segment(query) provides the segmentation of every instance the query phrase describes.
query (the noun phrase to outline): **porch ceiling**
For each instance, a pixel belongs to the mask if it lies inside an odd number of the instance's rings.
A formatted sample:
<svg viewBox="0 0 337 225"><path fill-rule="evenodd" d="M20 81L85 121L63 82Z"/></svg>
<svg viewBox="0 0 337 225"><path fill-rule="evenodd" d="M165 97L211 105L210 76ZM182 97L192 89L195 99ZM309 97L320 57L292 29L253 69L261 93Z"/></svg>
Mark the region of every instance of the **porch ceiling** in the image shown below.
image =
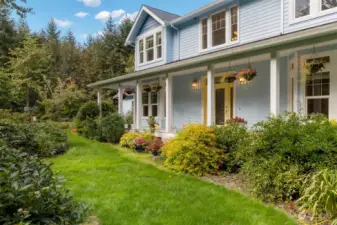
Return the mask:
<svg viewBox="0 0 337 225"><path fill-rule="evenodd" d="M96 82L88 85L88 87L95 88L99 88L109 86L114 86L117 84L124 83L141 79L154 77L160 74L165 74L192 68L196 66L200 67L221 62L231 61L243 58L269 53L273 51L280 51L299 47L311 44L316 44L320 42L329 41L337 39L337 21L326 25L308 29L288 34L278 36L264 40L246 44L239 46L191 58L152 68L145 70L139 71L110 79Z"/></svg>

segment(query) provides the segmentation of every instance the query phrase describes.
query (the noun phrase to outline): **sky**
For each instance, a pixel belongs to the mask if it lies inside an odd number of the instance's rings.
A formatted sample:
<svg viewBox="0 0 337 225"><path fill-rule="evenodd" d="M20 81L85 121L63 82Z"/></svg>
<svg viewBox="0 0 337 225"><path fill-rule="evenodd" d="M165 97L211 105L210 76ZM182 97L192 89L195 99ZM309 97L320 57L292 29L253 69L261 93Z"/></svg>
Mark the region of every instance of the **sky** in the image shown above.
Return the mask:
<svg viewBox="0 0 337 225"><path fill-rule="evenodd" d="M33 8L34 13L27 16L27 21L32 31L39 31L47 26L48 21L52 18L54 18L56 23L63 34L70 30L74 33L77 39L81 42L86 40L88 35L95 35L100 33L104 28L104 23L110 14L117 24L124 16L135 17L140 8L144 4L180 15L184 15L211 2L211 0L27 0L27 6Z"/></svg>

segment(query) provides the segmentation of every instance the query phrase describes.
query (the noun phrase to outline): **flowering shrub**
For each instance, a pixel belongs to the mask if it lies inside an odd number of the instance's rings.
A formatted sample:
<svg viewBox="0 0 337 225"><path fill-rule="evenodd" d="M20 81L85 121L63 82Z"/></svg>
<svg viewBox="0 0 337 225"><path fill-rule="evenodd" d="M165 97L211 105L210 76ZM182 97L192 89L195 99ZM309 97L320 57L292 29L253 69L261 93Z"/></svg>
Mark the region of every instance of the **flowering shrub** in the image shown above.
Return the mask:
<svg viewBox="0 0 337 225"><path fill-rule="evenodd" d="M149 143L148 141L143 138L143 137L140 136L136 138L135 141L135 146L138 147L143 147L145 148Z"/></svg>
<svg viewBox="0 0 337 225"><path fill-rule="evenodd" d="M246 124L247 123L244 118L240 117L234 117L226 121L227 124L239 123Z"/></svg>
<svg viewBox="0 0 337 225"><path fill-rule="evenodd" d="M152 152L159 152L161 148L162 148L164 144L161 138L157 137L158 138L155 138L153 142L149 144L146 148L147 151Z"/></svg>
<svg viewBox="0 0 337 225"><path fill-rule="evenodd" d="M120 145L123 147L134 149L135 147L135 139L140 136L140 133L134 132L128 132L126 133L122 136L120 141Z"/></svg>

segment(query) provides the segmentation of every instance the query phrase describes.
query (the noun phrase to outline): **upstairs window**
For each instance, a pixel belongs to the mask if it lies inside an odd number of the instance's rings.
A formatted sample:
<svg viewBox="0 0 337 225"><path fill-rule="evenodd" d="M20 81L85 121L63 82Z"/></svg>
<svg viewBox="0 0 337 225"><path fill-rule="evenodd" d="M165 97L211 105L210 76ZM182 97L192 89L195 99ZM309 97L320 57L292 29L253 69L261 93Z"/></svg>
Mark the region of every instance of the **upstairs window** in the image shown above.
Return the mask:
<svg viewBox="0 0 337 225"><path fill-rule="evenodd" d="M337 0L321 0L321 9L322 11L330 9L335 8L337 7Z"/></svg>
<svg viewBox="0 0 337 225"><path fill-rule="evenodd" d="M201 33L202 37L202 49L206 49L208 46L208 36L207 38L208 32L208 23L207 25L208 21L207 18L205 19L203 19L201 23L202 35Z"/></svg>
<svg viewBox="0 0 337 225"><path fill-rule="evenodd" d="M156 43L157 55L157 59L162 58L162 33L160 32L159 31L156 35Z"/></svg>
<svg viewBox="0 0 337 225"><path fill-rule="evenodd" d="M298 18L309 15L310 13L310 0L295 0L295 18Z"/></svg>
<svg viewBox="0 0 337 225"><path fill-rule="evenodd" d="M153 36L149 36L151 37L147 37L146 40L146 51L147 61L151 61L154 60L154 40Z"/></svg>
<svg viewBox="0 0 337 225"><path fill-rule="evenodd" d="M144 63L144 42L145 41L141 40L139 42L139 61L141 64Z"/></svg>
<svg viewBox="0 0 337 225"><path fill-rule="evenodd" d="M222 12L212 16L212 45L213 47L216 46L226 43L226 11L224 11Z"/></svg>
<svg viewBox="0 0 337 225"><path fill-rule="evenodd" d="M236 6L231 9L231 40L234 41L238 40L238 7Z"/></svg>

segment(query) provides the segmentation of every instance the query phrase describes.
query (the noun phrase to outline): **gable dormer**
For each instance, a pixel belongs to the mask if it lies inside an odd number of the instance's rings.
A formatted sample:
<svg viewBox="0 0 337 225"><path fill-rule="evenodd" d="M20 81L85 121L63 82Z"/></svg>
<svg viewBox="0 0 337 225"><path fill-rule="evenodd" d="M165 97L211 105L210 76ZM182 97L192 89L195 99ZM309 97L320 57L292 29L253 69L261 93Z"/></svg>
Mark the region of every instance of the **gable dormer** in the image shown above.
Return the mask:
<svg viewBox="0 0 337 225"><path fill-rule="evenodd" d="M168 30L172 29L170 26L170 22L174 19L178 18L180 16L157 9L145 5L144 4L138 14L134 24L130 32L126 41L126 45L131 45L135 46L135 71L146 69L152 67L158 66L167 63L168 54L167 46L170 41L169 41L167 36L171 34Z"/></svg>

